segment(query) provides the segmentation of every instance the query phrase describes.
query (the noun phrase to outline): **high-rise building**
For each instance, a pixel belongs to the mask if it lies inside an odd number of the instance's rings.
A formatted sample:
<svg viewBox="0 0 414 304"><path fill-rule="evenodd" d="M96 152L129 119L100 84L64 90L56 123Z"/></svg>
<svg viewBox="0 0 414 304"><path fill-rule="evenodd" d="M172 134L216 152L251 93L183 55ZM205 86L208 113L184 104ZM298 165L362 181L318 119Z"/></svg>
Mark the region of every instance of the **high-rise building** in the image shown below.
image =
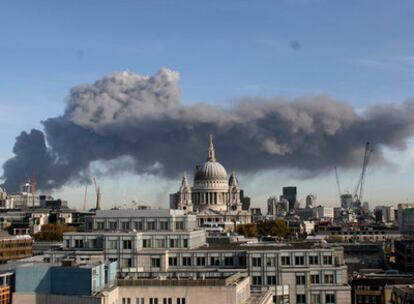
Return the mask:
<svg viewBox="0 0 414 304"><path fill-rule="evenodd" d="M289 187L283 187L283 197L289 201L289 210L293 210L297 201L297 187L291 186L287 186Z"/></svg>

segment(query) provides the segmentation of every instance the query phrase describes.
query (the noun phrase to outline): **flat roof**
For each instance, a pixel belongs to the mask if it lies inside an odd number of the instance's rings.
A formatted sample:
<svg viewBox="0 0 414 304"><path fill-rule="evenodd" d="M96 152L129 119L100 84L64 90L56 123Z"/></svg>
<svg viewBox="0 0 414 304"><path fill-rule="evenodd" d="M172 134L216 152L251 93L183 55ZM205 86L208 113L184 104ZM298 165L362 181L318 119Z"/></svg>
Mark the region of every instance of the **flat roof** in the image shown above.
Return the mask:
<svg viewBox="0 0 414 304"><path fill-rule="evenodd" d="M114 210L97 210L96 213L95 218L105 218L122 217L126 218L139 217L161 217L180 216L184 216L184 210L166 209L146 209L142 210L138 209L118 209Z"/></svg>
<svg viewBox="0 0 414 304"><path fill-rule="evenodd" d="M218 250L216 251L222 250L257 251L267 251L290 250L295 250L318 249L327 249L340 248L342 247L332 244L324 244L313 242L303 242L281 243L265 242L251 243L247 243L243 242L241 243L219 244L210 244L201 246L190 250L190 251L207 250L211 251Z"/></svg>

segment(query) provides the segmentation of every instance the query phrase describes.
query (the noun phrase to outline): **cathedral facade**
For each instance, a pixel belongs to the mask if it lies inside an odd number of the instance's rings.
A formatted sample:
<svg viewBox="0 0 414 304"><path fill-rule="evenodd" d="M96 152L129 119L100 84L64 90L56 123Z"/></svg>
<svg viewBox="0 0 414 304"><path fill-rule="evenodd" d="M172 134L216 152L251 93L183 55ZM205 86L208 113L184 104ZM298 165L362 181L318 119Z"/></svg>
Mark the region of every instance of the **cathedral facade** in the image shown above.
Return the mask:
<svg viewBox="0 0 414 304"><path fill-rule="evenodd" d="M244 198L238 179L234 170L229 177L226 170L217 160L212 136L209 136L208 153L205 162L201 165L196 166L194 176L193 187L190 186L187 175L184 174L179 191L170 196L170 208L186 210L189 213L194 213L198 215L200 225L207 221L218 222L228 221L247 222L251 221L245 217L250 217L247 204L242 204L249 198Z"/></svg>

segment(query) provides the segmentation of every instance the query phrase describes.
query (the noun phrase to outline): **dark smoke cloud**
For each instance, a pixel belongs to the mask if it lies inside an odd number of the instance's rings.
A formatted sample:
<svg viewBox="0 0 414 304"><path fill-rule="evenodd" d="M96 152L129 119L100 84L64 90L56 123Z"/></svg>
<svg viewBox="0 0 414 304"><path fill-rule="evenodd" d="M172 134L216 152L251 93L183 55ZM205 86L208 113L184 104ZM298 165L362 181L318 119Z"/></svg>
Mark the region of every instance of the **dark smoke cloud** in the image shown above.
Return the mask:
<svg viewBox="0 0 414 304"><path fill-rule="evenodd" d="M201 103L183 106L180 101L180 91L178 86L179 74L163 68L155 75L148 77L126 72L111 74L93 84L74 87L70 93L64 115L43 121L44 131L33 130L29 133L23 132L17 138L13 152L15 156L3 164L5 187L14 192L20 183L35 172L39 188L54 189L71 182L89 182L91 173L91 164L98 162L112 164L105 174L112 174L116 171L131 171L137 174L158 174L168 178L174 177L194 164L202 162L205 154L208 133L214 133L218 159L228 168L248 172L279 168L299 170L310 175L319 174L336 166L349 168L361 166L364 145L368 139L374 146L375 152L373 161L378 164L386 162L382 153L382 147L405 150L407 141L414 133L414 100L409 100L399 105L387 105L370 107L360 115L349 105L325 96L302 98L286 101L280 98L259 99L243 98L230 108L224 108Z"/></svg>

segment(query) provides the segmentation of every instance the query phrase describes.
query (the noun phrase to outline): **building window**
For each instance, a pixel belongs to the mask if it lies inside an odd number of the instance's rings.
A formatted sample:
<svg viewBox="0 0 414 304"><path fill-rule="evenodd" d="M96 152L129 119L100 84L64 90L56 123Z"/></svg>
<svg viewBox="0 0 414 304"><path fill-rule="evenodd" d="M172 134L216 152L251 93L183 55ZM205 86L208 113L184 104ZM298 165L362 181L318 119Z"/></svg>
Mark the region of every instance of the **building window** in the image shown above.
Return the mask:
<svg viewBox="0 0 414 304"><path fill-rule="evenodd" d="M185 266L191 266L191 257L183 257L182 260L182 265Z"/></svg>
<svg viewBox="0 0 414 304"><path fill-rule="evenodd" d="M149 239L143 239L143 248L151 248L151 240Z"/></svg>
<svg viewBox="0 0 414 304"><path fill-rule="evenodd" d="M123 249L131 249L132 247L132 241L130 240L123 240Z"/></svg>
<svg viewBox="0 0 414 304"><path fill-rule="evenodd" d="M97 222L97 230L104 230L104 222Z"/></svg>
<svg viewBox="0 0 414 304"><path fill-rule="evenodd" d="M156 239L155 242L155 247L153 248L164 248L165 246L165 244L164 239Z"/></svg>
<svg viewBox="0 0 414 304"><path fill-rule="evenodd" d="M168 262L169 260L169 266L176 266L178 265L178 261L177 257L169 257Z"/></svg>
<svg viewBox="0 0 414 304"><path fill-rule="evenodd" d="M238 266L243 267L247 266L246 265L246 256L239 256L239 262Z"/></svg>
<svg viewBox="0 0 414 304"><path fill-rule="evenodd" d="M170 242L170 246L168 247L173 248L177 248L177 240L175 239L171 239L169 240Z"/></svg>
<svg viewBox="0 0 414 304"><path fill-rule="evenodd" d="M75 240L75 248L84 248L84 241L82 240Z"/></svg>
<svg viewBox="0 0 414 304"><path fill-rule="evenodd" d="M252 279L253 285L262 285L262 277L260 276L252 276Z"/></svg>
<svg viewBox="0 0 414 304"><path fill-rule="evenodd" d="M122 267L126 268L127 267L132 267L132 259L130 258L123 258L122 261Z"/></svg>
<svg viewBox="0 0 414 304"><path fill-rule="evenodd" d="M252 263L253 267L261 267L262 265L261 258L259 257L253 257L252 259Z"/></svg>
<svg viewBox="0 0 414 304"><path fill-rule="evenodd" d="M153 221L148 221L147 224L147 230L155 230L156 228L155 222Z"/></svg>
<svg viewBox="0 0 414 304"><path fill-rule="evenodd" d="M178 230L184 230L184 222L182 221L176 221L175 224L175 229Z"/></svg>
<svg viewBox="0 0 414 304"><path fill-rule="evenodd" d="M116 240L109 240L108 243L108 249L117 249L118 247L118 241Z"/></svg>
<svg viewBox="0 0 414 304"><path fill-rule="evenodd" d="M206 262L205 257L197 257L197 266L205 266L206 264Z"/></svg>
<svg viewBox="0 0 414 304"><path fill-rule="evenodd" d="M109 229L112 230L117 230L117 222L111 221L113 222L109 222Z"/></svg>
<svg viewBox="0 0 414 304"><path fill-rule="evenodd" d="M336 303L335 294L326 294L325 297L325 303L328 304L334 304Z"/></svg>
<svg viewBox="0 0 414 304"><path fill-rule="evenodd" d="M267 285L276 285L276 276L267 276Z"/></svg>
<svg viewBox="0 0 414 304"><path fill-rule="evenodd" d="M131 304L131 298L122 298L122 304Z"/></svg>
<svg viewBox="0 0 414 304"><path fill-rule="evenodd" d="M267 257L266 260L266 266L270 267L274 267L275 265L275 258L271 257Z"/></svg>
<svg viewBox="0 0 414 304"><path fill-rule="evenodd" d="M331 274L328 273L324 275L324 284L334 284L334 276L335 275Z"/></svg>
<svg viewBox="0 0 414 304"><path fill-rule="evenodd" d="M295 256L295 265L304 265L304 256Z"/></svg>
<svg viewBox="0 0 414 304"><path fill-rule="evenodd" d="M319 263L319 257L317 256L309 256L309 264L312 265L318 265Z"/></svg>
<svg viewBox="0 0 414 304"><path fill-rule="evenodd" d="M296 285L306 285L306 278L305 274L296 274Z"/></svg>
<svg viewBox="0 0 414 304"><path fill-rule="evenodd" d="M224 261L225 266L233 266L233 257L226 257L225 256Z"/></svg>
<svg viewBox="0 0 414 304"><path fill-rule="evenodd" d="M311 304L321 304L321 296L318 292L317 294L313 293L312 295L311 293Z"/></svg>
<svg viewBox="0 0 414 304"><path fill-rule="evenodd" d="M158 298L149 298L149 304L158 304Z"/></svg>
<svg viewBox="0 0 414 304"><path fill-rule="evenodd" d="M332 265L332 257L331 255L327 256L329 255L325 256L323 256L323 264L326 265Z"/></svg>
<svg viewBox="0 0 414 304"><path fill-rule="evenodd" d="M122 230L129 230L130 228L129 222L123 222L121 223L122 227Z"/></svg>
<svg viewBox="0 0 414 304"><path fill-rule="evenodd" d="M143 229L143 225L142 221L138 221L134 223L134 226L137 231L142 231Z"/></svg>
<svg viewBox="0 0 414 304"><path fill-rule="evenodd" d="M306 295L304 294L297 294L296 297L296 303L299 304L304 304L308 303L306 301Z"/></svg>
<svg viewBox="0 0 414 304"><path fill-rule="evenodd" d="M282 256L281 259L281 265L290 265L290 256Z"/></svg>
<svg viewBox="0 0 414 304"><path fill-rule="evenodd" d="M210 266L218 266L220 265L220 261L218 257L210 257Z"/></svg>
<svg viewBox="0 0 414 304"><path fill-rule="evenodd" d="M161 221L160 224L160 230L169 230L169 222L165 221Z"/></svg>
<svg viewBox="0 0 414 304"><path fill-rule="evenodd" d="M160 268L161 263L161 259L159 258L151 258L151 266L154 268Z"/></svg>
<svg viewBox="0 0 414 304"><path fill-rule="evenodd" d="M320 284L320 278L319 274L311 274L310 276L311 284Z"/></svg>
<svg viewBox="0 0 414 304"><path fill-rule="evenodd" d="M136 298L136 304L145 304L145 298Z"/></svg>
<svg viewBox="0 0 414 304"><path fill-rule="evenodd" d="M176 304L186 304L186 299L184 298L177 298Z"/></svg>
<svg viewBox="0 0 414 304"><path fill-rule="evenodd" d="M172 304L172 298L163 298L163 304Z"/></svg>
<svg viewBox="0 0 414 304"><path fill-rule="evenodd" d="M188 239L183 239L183 248L188 248Z"/></svg>

